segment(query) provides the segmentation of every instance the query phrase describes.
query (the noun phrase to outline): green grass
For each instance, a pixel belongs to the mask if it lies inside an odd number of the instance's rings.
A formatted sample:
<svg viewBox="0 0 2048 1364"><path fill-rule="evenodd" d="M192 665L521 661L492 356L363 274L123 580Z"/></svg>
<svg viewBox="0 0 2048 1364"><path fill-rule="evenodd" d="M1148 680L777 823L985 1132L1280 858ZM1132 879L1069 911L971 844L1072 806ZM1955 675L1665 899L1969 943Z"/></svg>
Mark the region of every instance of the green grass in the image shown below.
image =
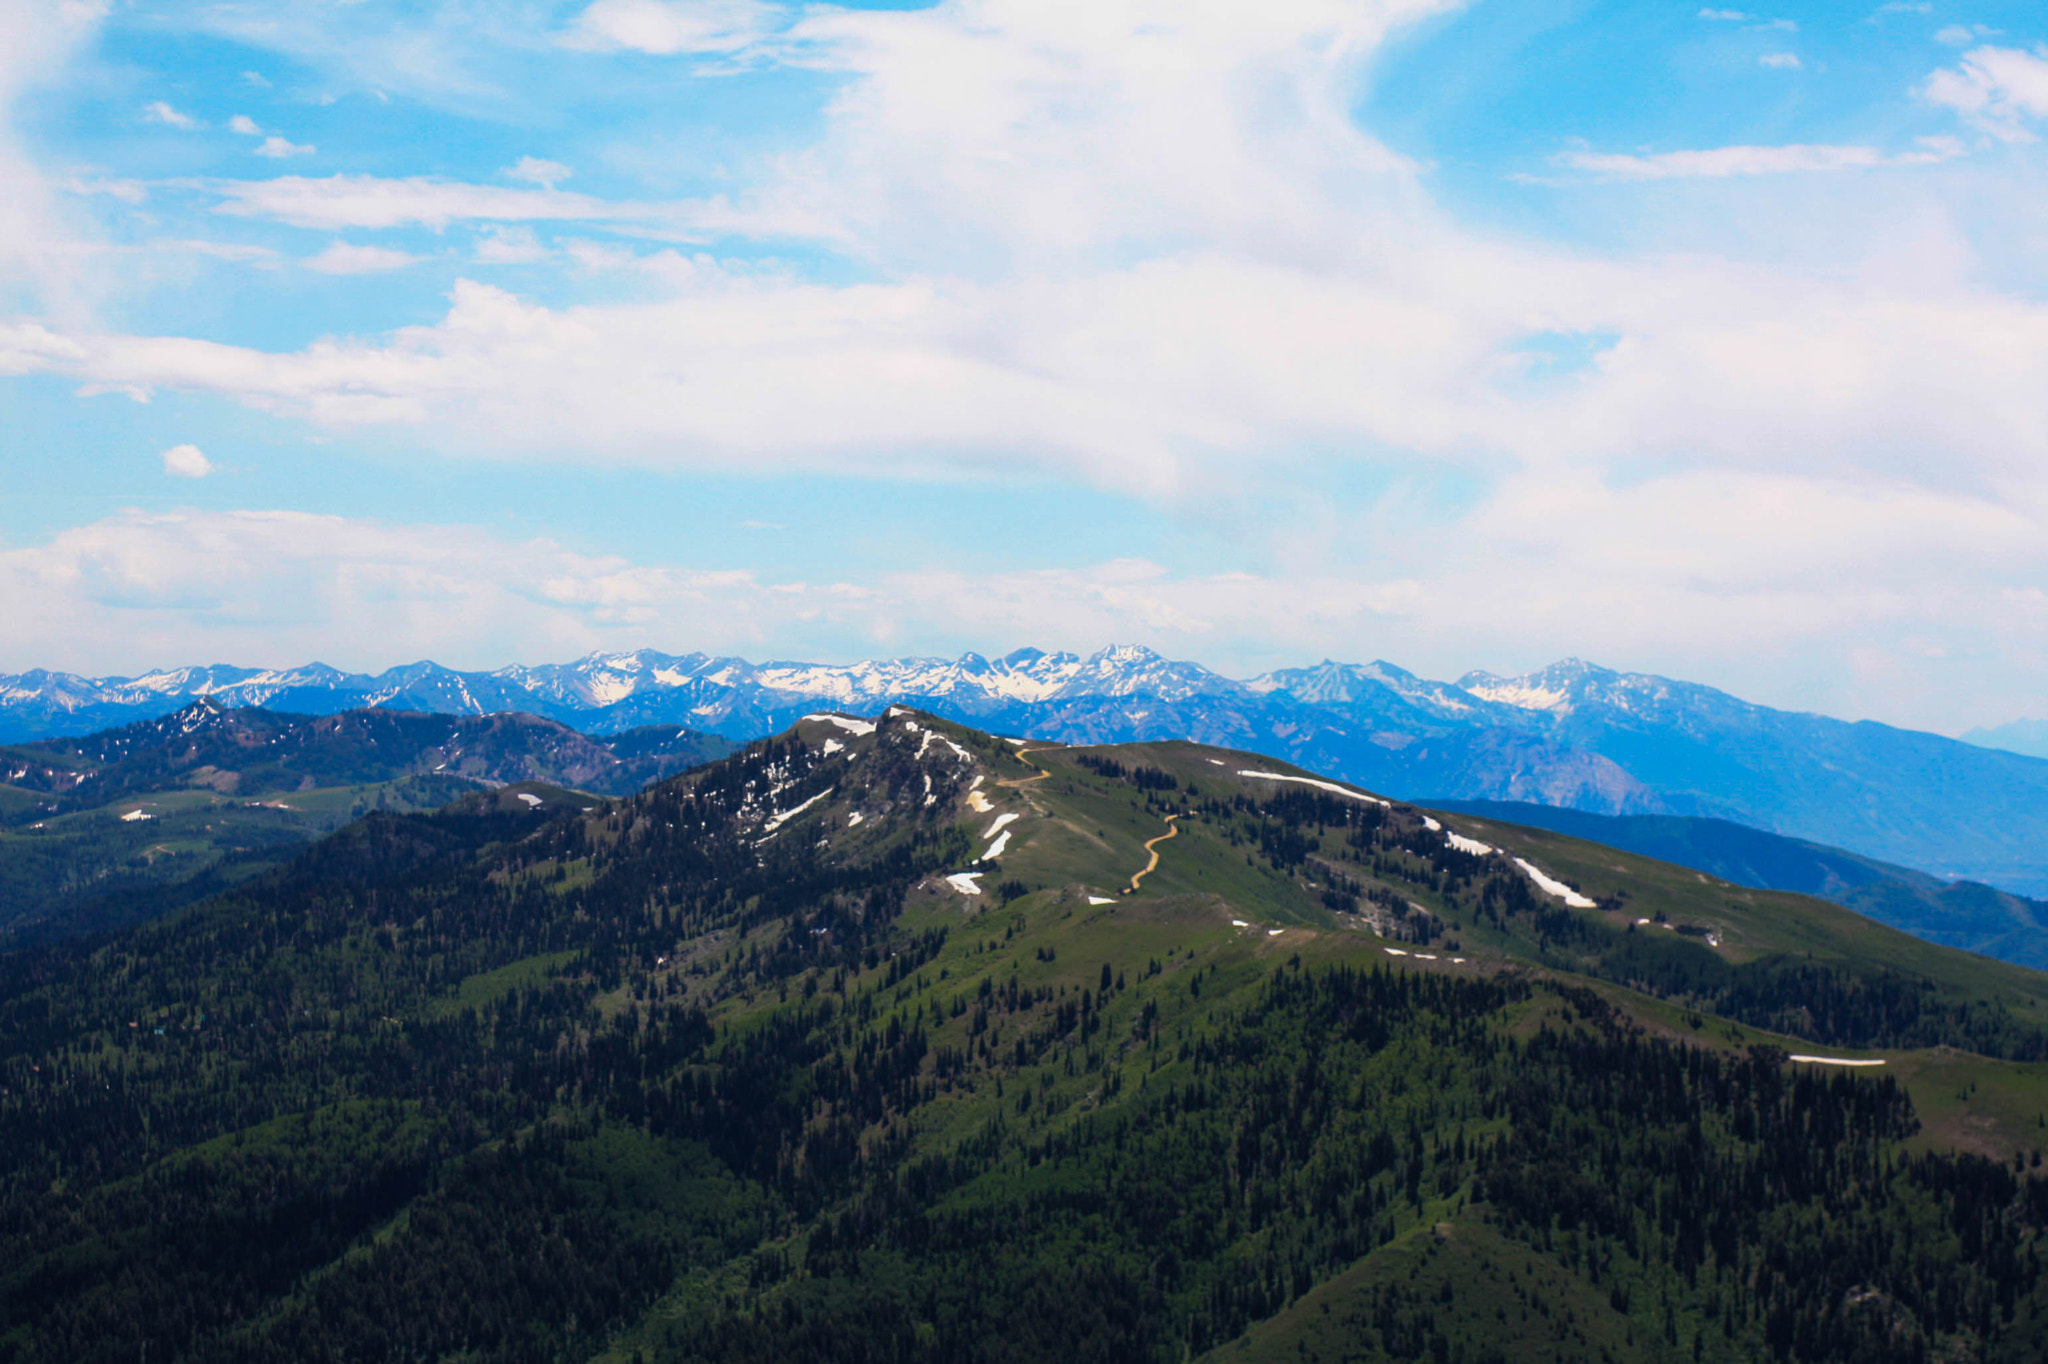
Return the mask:
<svg viewBox="0 0 2048 1364"><path fill-rule="evenodd" d="M1362 1364L1399 1358L1453 1358L1481 1364L1491 1361L1632 1361L1658 1357L1638 1347L1638 1325L1611 1303L1608 1293L1551 1258L1498 1234L1481 1216L1467 1214L1413 1229L1313 1289L1278 1314L1253 1326L1245 1335L1200 1357L1203 1364ZM1728 1355L1704 1354L1702 1358L1733 1359Z"/></svg>
<svg viewBox="0 0 2048 1364"><path fill-rule="evenodd" d="M558 951L534 956L464 978L452 993L436 1003L431 1010L435 1016L447 1016L469 1009L479 1009L524 987L535 985L556 975L580 954L574 951Z"/></svg>

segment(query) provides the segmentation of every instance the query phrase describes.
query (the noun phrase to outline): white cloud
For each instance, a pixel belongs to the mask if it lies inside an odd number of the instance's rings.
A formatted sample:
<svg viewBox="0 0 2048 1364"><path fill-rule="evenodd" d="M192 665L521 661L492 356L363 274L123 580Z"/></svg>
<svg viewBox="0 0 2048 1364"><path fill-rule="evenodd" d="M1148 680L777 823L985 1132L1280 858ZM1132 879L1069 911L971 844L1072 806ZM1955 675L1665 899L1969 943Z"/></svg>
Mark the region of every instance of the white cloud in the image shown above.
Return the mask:
<svg viewBox="0 0 2048 1364"><path fill-rule="evenodd" d="M219 658L260 665L328 661L373 669L424 656L467 668L569 657L594 649L641 647L848 660L904 648L1092 647L1133 639L1228 670L1321 658L1386 656L1436 675L1549 660L1544 650L1569 648L1612 663L1707 678L1766 700L1856 711L1855 676L1824 696L1787 696L1781 670L1852 654L1932 692L2048 627L2048 598L2030 588L2048 568L2040 521L1997 502L1781 476L1708 473L1653 480L1623 490L1565 478L1501 491L1454 541L1390 515L1364 528L1389 540L1387 554L1366 568L1321 562L1268 573L1175 573L1141 559L1109 559L1071 568L985 572L953 564L813 581L772 577L744 567L704 570L577 552L544 539L508 539L471 526L388 523L284 511L127 513L0 553L0 612L11 623L1 664L131 673L146 663ZM1986 696L1987 718L2022 702L2024 682L2009 696Z"/></svg>
<svg viewBox="0 0 2048 1364"><path fill-rule="evenodd" d="M2029 51L1985 45L1965 53L1956 67L1937 70L1919 87L1921 98L1951 109L1977 128L2005 141L2031 141L2034 137L2026 121L2048 117L2048 43Z"/></svg>
<svg viewBox="0 0 2048 1364"><path fill-rule="evenodd" d="M211 186L221 197L214 211L235 216L271 219L302 227L331 230L354 228L376 230L418 225L440 230L455 222L582 222L609 225L668 240L708 240L726 236L829 238L840 229L791 203L739 208L721 198L665 203L602 200L574 192L550 189L519 189L426 177L390 178L356 174L338 174L326 177L279 176L267 180L218 182Z"/></svg>
<svg viewBox="0 0 2048 1364"><path fill-rule="evenodd" d="M189 479L202 479L217 471L217 466L195 445L187 443L171 447L162 452L161 459L165 473L172 476Z"/></svg>
<svg viewBox="0 0 2048 1364"><path fill-rule="evenodd" d="M61 532L42 545L0 551L0 610L10 622L6 658L59 660L55 666L133 672L142 660L221 656L288 664L319 657L380 667L398 659L428 656L475 667L530 657L562 657L630 639L718 639L737 647L757 647L770 633L837 614L862 594L833 586L770 585L743 571L699 572L574 553L545 540L510 541L467 526L391 524L287 511L129 513Z"/></svg>
<svg viewBox="0 0 2048 1364"><path fill-rule="evenodd" d="M631 50L660 56L731 53L750 46L770 32L783 13L777 7L750 0L594 0L560 39L564 46L593 50Z"/></svg>
<svg viewBox="0 0 2048 1364"><path fill-rule="evenodd" d="M1679 178L1715 178L1930 165L1960 155L1963 148L1951 138L1928 138L1916 151L1893 153L1862 145L1817 145L1733 146L1650 154L1630 154L1571 151L1553 158L1558 165L1620 180L1655 180Z"/></svg>
<svg viewBox="0 0 2048 1364"><path fill-rule="evenodd" d="M572 177L573 169L563 163L523 155L518 162L503 172L507 177L540 185L551 191L558 182Z"/></svg>
<svg viewBox="0 0 2048 1364"><path fill-rule="evenodd" d="M405 252L369 245L354 244L336 241L303 262L307 268L320 273L335 275L354 275L383 272L407 267L417 263L422 258Z"/></svg>
<svg viewBox="0 0 2048 1364"><path fill-rule="evenodd" d="M149 243L153 248L183 252L229 261L273 262L279 254L272 248L248 243L232 243L192 239L177 240L159 240Z"/></svg>
<svg viewBox="0 0 2048 1364"><path fill-rule="evenodd" d="M1778 69L1801 69L1803 64L1796 54L1788 52L1777 52L1761 55L1758 59L1759 64L1767 68Z"/></svg>
<svg viewBox="0 0 2048 1364"><path fill-rule="evenodd" d="M260 73L252 70L241 72L243 80L254 87L267 89L272 87L272 82Z"/></svg>
<svg viewBox="0 0 2048 1364"><path fill-rule="evenodd" d="M91 298L103 282L65 208L53 195L50 179L24 145L12 115L17 102L39 86L61 84L70 74L70 57L90 40L106 10L105 4L51 4L39 2L0 5L0 185L6 188L0 195L0 317L24 308L45 311L72 324L83 324L89 316Z"/></svg>
<svg viewBox="0 0 2048 1364"><path fill-rule="evenodd" d="M104 195L132 205L142 204L148 197L148 185L136 180L96 176L91 178L73 177L62 182L60 187L68 193L80 195Z"/></svg>
<svg viewBox="0 0 2048 1364"><path fill-rule="evenodd" d="M311 144L295 144L281 136L272 135L265 138L261 144L253 150L256 155L274 159L285 159L298 156L313 154L317 149Z"/></svg>
<svg viewBox="0 0 2048 1364"><path fill-rule="evenodd" d="M473 257L479 264L496 265L531 264L548 259L551 253L528 227L490 228L480 234L475 243Z"/></svg>
<svg viewBox="0 0 2048 1364"><path fill-rule="evenodd" d="M1786 18L1762 19L1752 13L1722 8L1702 8L1697 15L1698 19L1715 22L1741 23L1758 30L1771 31L1795 32L1799 29L1796 21Z"/></svg>
<svg viewBox="0 0 2048 1364"><path fill-rule="evenodd" d="M144 107L143 116L148 121L160 123L183 130L192 130L203 126L197 119L180 111L165 101L154 101Z"/></svg>
<svg viewBox="0 0 2048 1364"><path fill-rule="evenodd" d="M413 224L441 229L453 221L472 220L510 222L564 220L604 221L650 213L572 193L549 190L519 190L423 177L397 178L339 174L322 178L283 176L261 181L228 182L220 188L223 198L216 211L237 216L272 218L299 227L383 229Z"/></svg>
<svg viewBox="0 0 2048 1364"><path fill-rule="evenodd" d="M230 120L228 126L230 130L240 134L260 137L264 135L260 126L247 116L242 114L236 114Z"/></svg>

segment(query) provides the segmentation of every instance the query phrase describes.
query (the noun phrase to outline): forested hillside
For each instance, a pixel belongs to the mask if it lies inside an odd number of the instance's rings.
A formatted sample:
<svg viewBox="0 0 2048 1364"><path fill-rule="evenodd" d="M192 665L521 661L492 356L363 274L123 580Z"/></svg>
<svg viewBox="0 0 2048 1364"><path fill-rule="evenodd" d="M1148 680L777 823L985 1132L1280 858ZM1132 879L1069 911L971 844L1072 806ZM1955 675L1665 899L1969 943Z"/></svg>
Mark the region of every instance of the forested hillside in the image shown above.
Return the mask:
<svg viewBox="0 0 2048 1364"><path fill-rule="evenodd" d="M1750 891L1542 832L1443 818L1238 754L1180 744L1089 750L1009 743L896 709L876 722L817 716L730 759L583 811L487 792L429 814L376 813L218 899L119 935L0 956L0 1357L15 1360L1189 1360L2036 1360L2048 1346L2039 1242L2048 1214L2037 1149L2048 1104L2048 977L1923 945L1820 902ZM1856 1069L1796 1058L1847 1049L1890 1064Z"/></svg>
<svg viewBox="0 0 2048 1364"><path fill-rule="evenodd" d="M720 737L665 724L594 739L538 717L514 714L469 717L372 710L317 716L224 707L204 698L171 715L89 735L0 748L0 943L118 927L218 893L280 864L309 842L371 811L413 812L433 809L477 789L528 782L620 795L733 750Z"/></svg>

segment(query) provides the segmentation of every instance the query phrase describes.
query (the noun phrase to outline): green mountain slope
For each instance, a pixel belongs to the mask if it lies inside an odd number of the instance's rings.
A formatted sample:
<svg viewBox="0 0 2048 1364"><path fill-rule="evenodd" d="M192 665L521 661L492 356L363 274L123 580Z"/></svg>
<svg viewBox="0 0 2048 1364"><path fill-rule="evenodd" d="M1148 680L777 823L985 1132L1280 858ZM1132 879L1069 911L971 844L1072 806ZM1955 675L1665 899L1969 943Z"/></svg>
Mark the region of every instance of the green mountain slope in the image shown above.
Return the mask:
<svg viewBox="0 0 2048 1364"><path fill-rule="evenodd" d="M0 1355L25 1360L607 1359L611 1360L1760 1359L2039 1358L2047 1293L2037 1255L2048 1189L2032 1172L2048 1098L2048 977L1922 943L1813 900L1755 892L1543 832L1428 815L1246 756L1179 743L1092 750L1012 744L897 709L874 723L830 716L631 797L564 813L541 791L470 797L432 815L374 814L218 900L97 944L60 943L0 959ZM1787 1058L1845 1049L1890 1063L1858 1070Z"/></svg>
<svg viewBox="0 0 2048 1364"><path fill-rule="evenodd" d="M1719 820L1672 816L1609 816L1517 802L1430 800L1424 804L1482 818L1542 828L1686 866L1744 886L1789 891L1825 898L1926 940L2034 967L2048 967L2048 904L1971 881L1950 881L1852 853Z"/></svg>

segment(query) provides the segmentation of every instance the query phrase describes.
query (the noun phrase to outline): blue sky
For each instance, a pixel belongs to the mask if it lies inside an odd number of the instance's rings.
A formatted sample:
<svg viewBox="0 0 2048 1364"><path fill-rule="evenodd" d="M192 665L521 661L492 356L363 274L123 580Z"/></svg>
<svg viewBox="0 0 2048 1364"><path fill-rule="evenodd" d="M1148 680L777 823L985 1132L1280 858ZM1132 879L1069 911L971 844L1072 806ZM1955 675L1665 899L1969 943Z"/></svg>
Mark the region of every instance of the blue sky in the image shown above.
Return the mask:
<svg viewBox="0 0 2048 1364"><path fill-rule="evenodd" d="M124 673L185 662L496 665L638 646L824 659L1139 641L1237 673L1324 658L1385 658L1433 675L1520 670L1569 654L1716 683L1763 701L1953 731L2048 710L2048 196L2048 20L2025 4L1784 5L1294 0L978 0L927 7L786 6L750 1L22 0L0 19L0 583L0 667Z"/></svg>

